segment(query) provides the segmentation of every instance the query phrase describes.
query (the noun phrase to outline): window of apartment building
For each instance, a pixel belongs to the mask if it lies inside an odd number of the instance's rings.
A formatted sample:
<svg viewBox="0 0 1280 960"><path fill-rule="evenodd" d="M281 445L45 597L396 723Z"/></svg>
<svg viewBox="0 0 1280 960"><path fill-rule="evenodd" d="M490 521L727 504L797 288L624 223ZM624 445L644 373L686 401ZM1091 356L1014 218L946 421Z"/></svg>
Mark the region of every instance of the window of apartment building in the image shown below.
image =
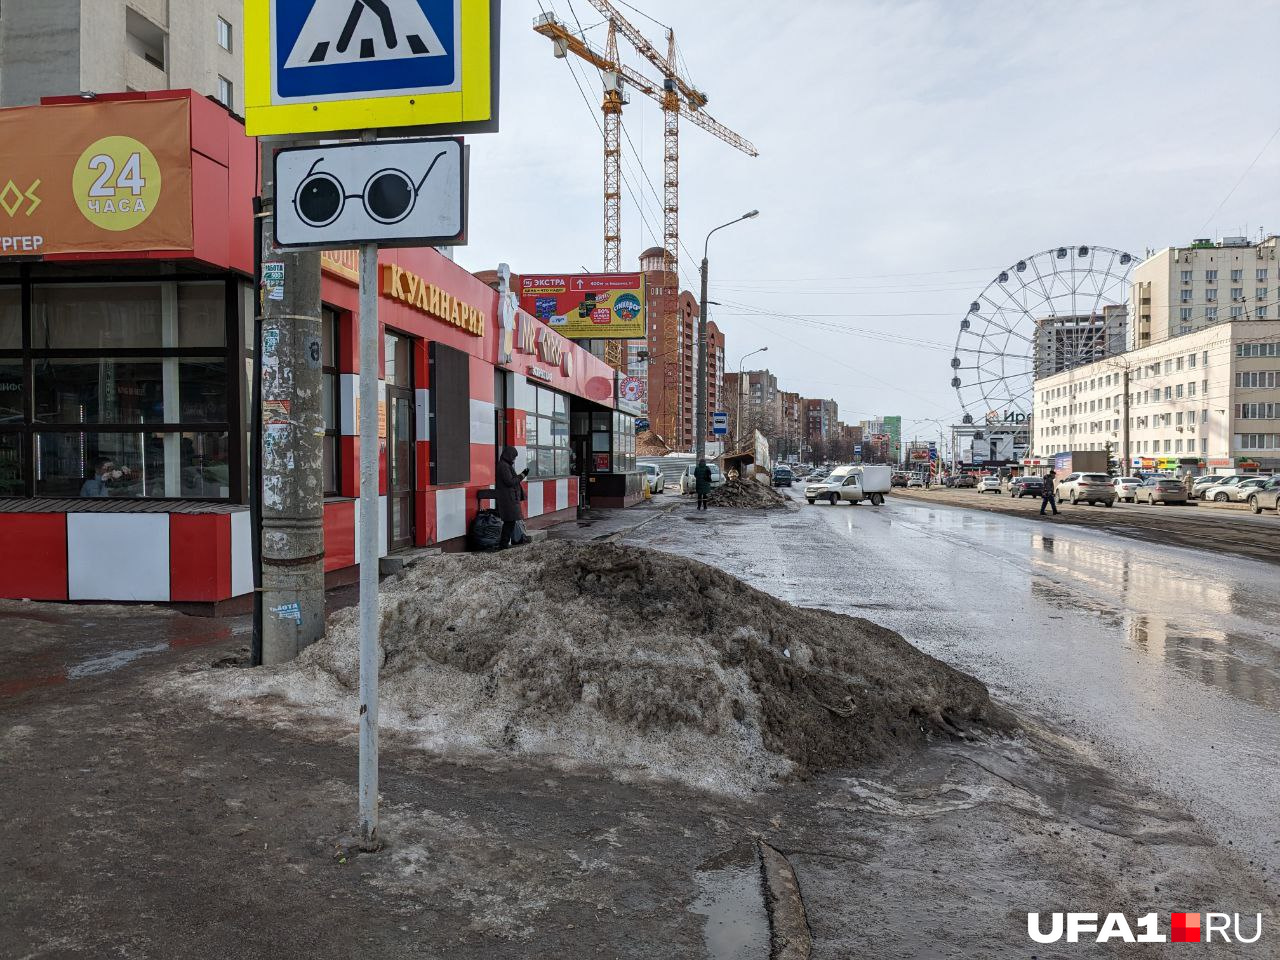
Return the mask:
<svg viewBox="0 0 1280 960"><path fill-rule="evenodd" d="M1175 423L1177 427L1182 427L1184 414L1180 411L1176 413Z"/></svg>
<svg viewBox="0 0 1280 960"><path fill-rule="evenodd" d="M1193 298L1192 295L1193 291L1189 289L1182 289L1180 292L1180 302L1187 303L1191 302Z"/></svg>
<svg viewBox="0 0 1280 960"><path fill-rule="evenodd" d="M1257 287L1255 290L1255 299L1260 300L1267 300L1268 291L1268 287Z"/></svg>
<svg viewBox="0 0 1280 960"><path fill-rule="evenodd" d="M1269 357L1280 356L1280 341L1276 342L1242 343L1236 344L1236 356L1242 358Z"/></svg>
<svg viewBox="0 0 1280 960"><path fill-rule="evenodd" d="M1207 437L1201 437L1199 442L1200 446L1200 454L1207 454L1207 446L1208 442Z"/></svg>
<svg viewBox="0 0 1280 960"><path fill-rule="evenodd" d="M1243 306L1232 306L1230 309L1230 317L1233 319L1240 319L1243 315Z"/></svg>
<svg viewBox="0 0 1280 960"><path fill-rule="evenodd" d="M1280 434L1270 433L1235 434L1236 448L1246 450L1265 450L1280 449Z"/></svg>
<svg viewBox="0 0 1280 960"><path fill-rule="evenodd" d="M1230 296L1232 300L1240 300L1244 299L1244 294L1243 287L1230 287Z"/></svg>
<svg viewBox="0 0 1280 960"><path fill-rule="evenodd" d="M1257 308L1255 312L1255 317L1258 319L1268 319L1268 307L1264 305Z"/></svg>
<svg viewBox="0 0 1280 960"><path fill-rule="evenodd" d="M218 80L218 91L216 99L229 109L234 109L234 84L228 79L219 75Z"/></svg>
<svg viewBox="0 0 1280 960"><path fill-rule="evenodd" d="M1216 302L1217 298L1217 288L1211 288L1205 290L1205 300L1208 302Z"/></svg>
<svg viewBox="0 0 1280 960"><path fill-rule="evenodd" d="M1193 353L1187 356L1187 364L1190 369L1195 369L1197 362L1197 356Z"/></svg>
<svg viewBox="0 0 1280 960"><path fill-rule="evenodd" d="M1201 408L1200 421L1202 424L1207 423L1208 416L1208 412L1209 412L1207 408Z"/></svg>
<svg viewBox="0 0 1280 960"><path fill-rule="evenodd" d="M1266 281L1268 278L1268 268L1256 268L1256 281Z"/></svg>
<svg viewBox="0 0 1280 960"><path fill-rule="evenodd" d="M1177 384L1175 388L1175 397L1180 400L1183 396L1183 391L1184 389L1182 384Z"/></svg>
<svg viewBox="0 0 1280 960"><path fill-rule="evenodd" d="M1180 356L1176 359L1175 367L1176 371L1182 371L1184 364L1184 358Z"/></svg>
<svg viewBox="0 0 1280 960"><path fill-rule="evenodd" d="M1192 282L1193 274L1193 270L1181 270L1181 283L1188 283Z"/></svg>
<svg viewBox="0 0 1280 960"><path fill-rule="evenodd" d="M1243 280L1243 269L1238 268L1230 270L1230 280L1233 282L1237 282Z"/></svg>
<svg viewBox="0 0 1280 960"><path fill-rule="evenodd" d="M1183 307L1179 309L1179 319L1184 325L1189 323L1192 318L1192 308L1188 307Z"/></svg>
<svg viewBox="0 0 1280 960"><path fill-rule="evenodd" d="M1208 351L1206 350L1202 352L1202 364L1207 367L1209 360Z"/></svg>
<svg viewBox="0 0 1280 960"><path fill-rule="evenodd" d="M1175 441L1175 447L1174 452L1181 453L1182 451L1183 442L1180 438Z"/></svg>
<svg viewBox="0 0 1280 960"><path fill-rule="evenodd" d="M1163 371L1166 375L1172 373L1172 360L1165 360L1163 363Z"/></svg>
<svg viewBox="0 0 1280 960"><path fill-rule="evenodd" d="M1205 311L1205 320L1213 322L1217 320L1218 312L1218 308L1216 307L1207 307Z"/></svg>
<svg viewBox="0 0 1280 960"><path fill-rule="evenodd" d="M1216 282L1218 277L1218 271L1215 269L1205 270L1205 282Z"/></svg>
<svg viewBox="0 0 1280 960"><path fill-rule="evenodd" d="M1187 384L1187 397L1196 397L1196 383L1193 381Z"/></svg>
<svg viewBox="0 0 1280 960"><path fill-rule="evenodd" d="M163 71L166 67L166 32L146 17L130 7L126 7L126 41L130 50L156 68Z"/></svg>
<svg viewBox="0 0 1280 960"><path fill-rule="evenodd" d="M1171 440L1166 438L1163 442L1163 446L1164 452L1171 452Z"/></svg>
<svg viewBox="0 0 1280 960"><path fill-rule="evenodd" d="M1237 376L1237 387L1241 389L1274 389L1277 385L1277 380L1280 371L1238 371Z"/></svg>
<svg viewBox="0 0 1280 960"><path fill-rule="evenodd" d="M1163 397L1166 401L1172 399L1172 386L1165 386L1164 391Z"/></svg>
<svg viewBox="0 0 1280 960"><path fill-rule="evenodd" d="M224 50L230 52L232 49L232 27L230 23L221 17L217 17L216 25L217 29L217 44Z"/></svg>
<svg viewBox="0 0 1280 960"><path fill-rule="evenodd" d="M1208 394L1208 379L1201 380L1202 393L1206 395Z"/></svg>

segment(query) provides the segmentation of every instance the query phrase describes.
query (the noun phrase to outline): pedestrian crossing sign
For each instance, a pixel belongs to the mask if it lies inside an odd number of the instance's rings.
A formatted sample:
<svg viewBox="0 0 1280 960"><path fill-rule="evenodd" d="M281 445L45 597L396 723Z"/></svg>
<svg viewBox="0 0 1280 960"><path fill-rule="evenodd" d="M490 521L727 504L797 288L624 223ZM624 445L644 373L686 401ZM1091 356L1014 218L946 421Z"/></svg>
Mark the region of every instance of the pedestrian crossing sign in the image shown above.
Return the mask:
<svg viewBox="0 0 1280 960"><path fill-rule="evenodd" d="M446 127L453 132L496 130L499 0L245 0L245 76L246 132L253 136L353 133L394 127L397 133L428 132Z"/></svg>

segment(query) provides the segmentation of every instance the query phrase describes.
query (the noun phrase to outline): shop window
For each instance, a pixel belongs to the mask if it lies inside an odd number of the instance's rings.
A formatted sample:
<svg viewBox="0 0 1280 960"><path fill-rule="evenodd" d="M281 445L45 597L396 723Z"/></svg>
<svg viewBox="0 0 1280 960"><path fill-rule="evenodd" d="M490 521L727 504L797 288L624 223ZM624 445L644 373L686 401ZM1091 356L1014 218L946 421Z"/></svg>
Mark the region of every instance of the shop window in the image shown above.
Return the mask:
<svg viewBox="0 0 1280 960"><path fill-rule="evenodd" d="M470 357L464 352L431 340L428 345L430 372L429 410L430 424L430 484L435 485L466 483L470 478L470 388L469 383Z"/></svg>
<svg viewBox="0 0 1280 960"><path fill-rule="evenodd" d="M36 438L36 495L49 497L130 498L147 497L226 498L231 495L228 433L170 433L151 431L37 433Z"/></svg>
<svg viewBox="0 0 1280 960"><path fill-rule="evenodd" d="M25 383L23 362L19 359L0 360L0 423L22 423L25 417Z"/></svg>
<svg viewBox="0 0 1280 960"><path fill-rule="evenodd" d="M25 434L17 432L0 433L0 497L22 496L25 492L25 485L23 465L23 451L25 443Z"/></svg>
<svg viewBox="0 0 1280 960"><path fill-rule="evenodd" d="M411 354L411 340L407 337L393 333L384 333L384 380L387 385L394 386L410 387L412 383Z"/></svg>
<svg viewBox="0 0 1280 960"><path fill-rule="evenodd" d="M36 399L35 419L43 423L156 424L165 423L163 361L158 359L116 358L65 359L38 358L33 363Z"/></svg>
<svg viewBox="0 0 1280 960"><path fill-rule="evenodd" d="M16 286L0 286L0 349L9 349L18 350L22 348L21 288Z"/></svg>
<svg viewBox="0 0 1280 960"><path fill-rule="evenodd" d="M163 347L163 309L161 284L139 285L103 285L75 284L34 287L32 291L32 348L36 350L158 348Z"/></svg>
<svg viewBox="0 0 1280 960"><path fill-rule="evenodd" d="M170 345L183 349L223 347L226 341L226 323L227 309L225 284L220 281L177 284L177 342Z"/></svg>
<svg viewBox="0 0 1280 960"><path fill-rule="evenodd" d="M568 410L568 398L564 395L545 388L533 386L534 401L532 410L526 412L526 436L527 462L531 478L548 478L568 475L570 470L569 444L570 440L570 422Z"/></svg>

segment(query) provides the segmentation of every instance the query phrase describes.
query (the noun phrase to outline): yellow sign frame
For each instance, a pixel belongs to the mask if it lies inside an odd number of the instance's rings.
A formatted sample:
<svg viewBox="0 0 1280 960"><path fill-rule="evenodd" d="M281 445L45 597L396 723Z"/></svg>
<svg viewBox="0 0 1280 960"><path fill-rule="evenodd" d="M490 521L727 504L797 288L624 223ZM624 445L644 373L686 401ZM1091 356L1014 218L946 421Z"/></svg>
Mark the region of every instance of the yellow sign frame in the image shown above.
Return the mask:
<svg viewBox="0 0 1280 960"><path fill-rule="evenodd" d="M255 136L349 133L387 128L412 128L417 132L431 132L442 125L461 133L460 124L479 130L496 130L498 91L498 43L500 28L498 0L459 0L461 88L450 92L274 103L273 98L273 63L271 53L271 12L273 4L288 0L244 0L244 74L246 135Z"/></svg>

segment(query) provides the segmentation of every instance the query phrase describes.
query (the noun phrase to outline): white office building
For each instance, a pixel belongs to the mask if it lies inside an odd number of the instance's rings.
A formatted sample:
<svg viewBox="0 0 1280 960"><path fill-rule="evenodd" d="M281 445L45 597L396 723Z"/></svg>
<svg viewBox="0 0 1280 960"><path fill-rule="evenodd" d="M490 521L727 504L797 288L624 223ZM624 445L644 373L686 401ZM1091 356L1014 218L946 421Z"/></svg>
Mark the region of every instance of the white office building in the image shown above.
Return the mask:
<svg viewBox="0 0 1280 960"><path fill-rule="evenodd" d="M1261 469L1280 469L1280 321L1222 323L1035 381L1032 448L1038 457L1076 450L1109 450L1122 462L1127 432L1129 466L1150 469L1192 468L1204 473L1256 463Z"/></svg>

